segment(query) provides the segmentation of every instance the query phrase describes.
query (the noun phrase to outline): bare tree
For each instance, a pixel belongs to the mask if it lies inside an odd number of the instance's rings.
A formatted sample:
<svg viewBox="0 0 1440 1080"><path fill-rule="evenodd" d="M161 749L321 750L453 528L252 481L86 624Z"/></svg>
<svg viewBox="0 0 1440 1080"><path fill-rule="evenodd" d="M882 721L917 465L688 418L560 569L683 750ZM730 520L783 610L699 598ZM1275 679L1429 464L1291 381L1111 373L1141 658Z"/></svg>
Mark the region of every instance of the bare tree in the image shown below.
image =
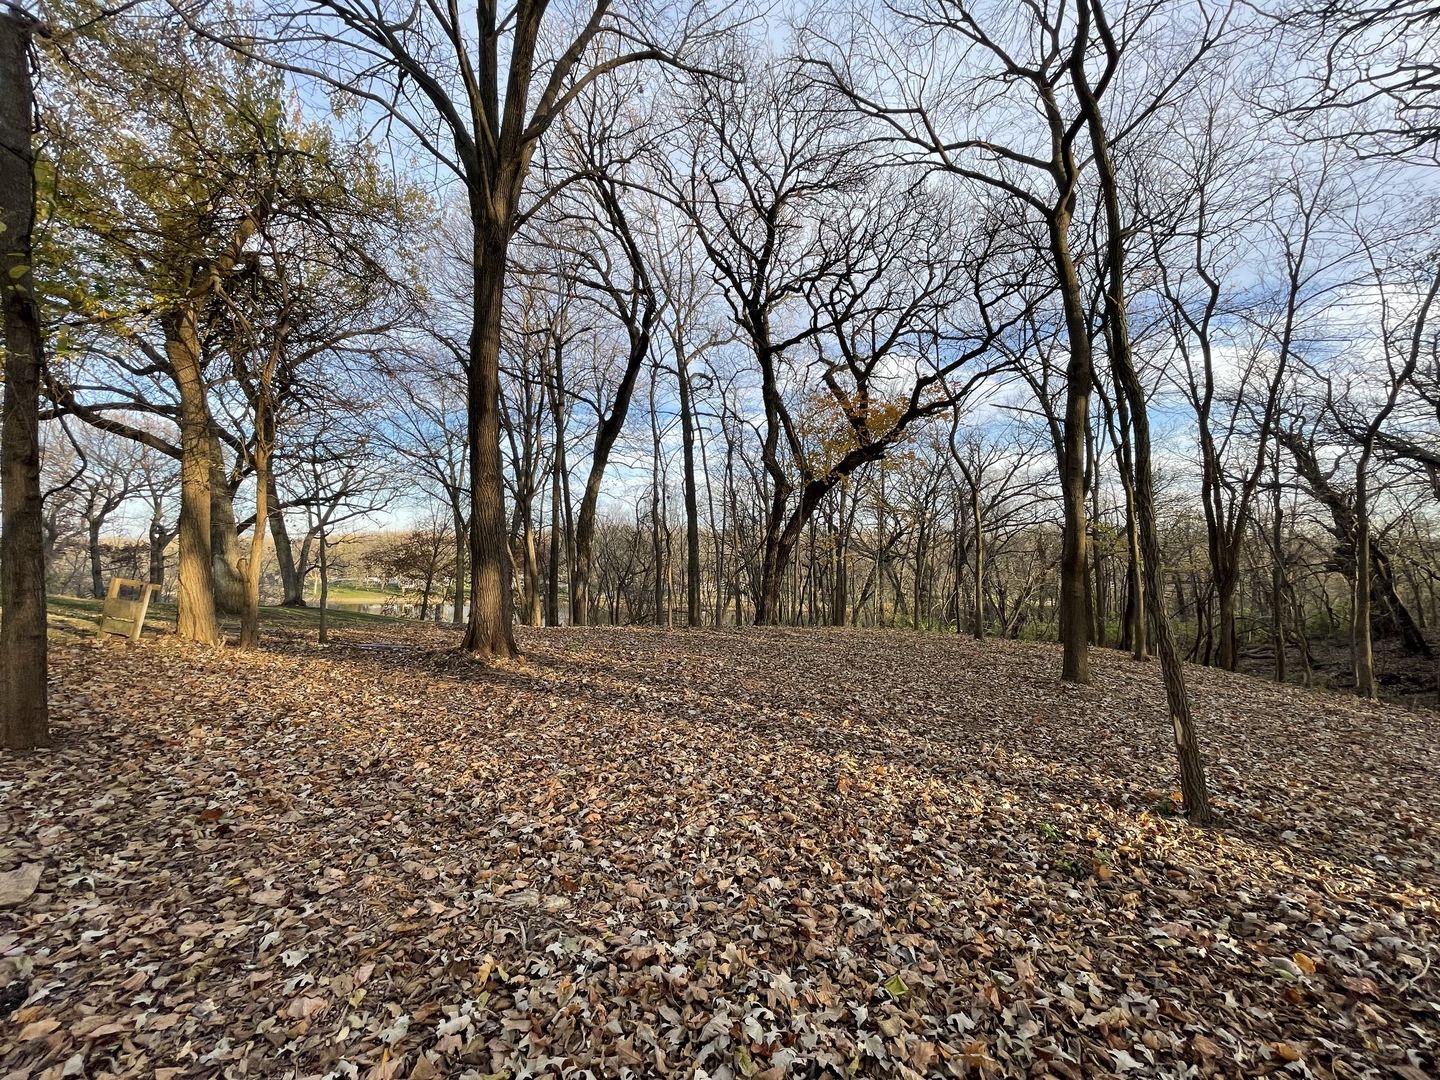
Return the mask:
<svg viewBox="0 0 1440 1080"><path fill-rule="evenodd" d="M472 327L466 364L470 490L470 543L471 603L464 648L479 656L515 656L500 420L500 355L509 245L524 215L524 187L537 144L575 98L608 73L632 63L671 59L676 49L655 43L664 20L658 12L628 14L601 0L562 13L542 0L521 0L508 10L483 0L469 18L457 8L373 6L351 0L302 0L285 13L278 34L266 26L249 26L229 38L238 46L263 38L269 46L263 57L332 87L383 113L464 185L472 227Z"/></svg>

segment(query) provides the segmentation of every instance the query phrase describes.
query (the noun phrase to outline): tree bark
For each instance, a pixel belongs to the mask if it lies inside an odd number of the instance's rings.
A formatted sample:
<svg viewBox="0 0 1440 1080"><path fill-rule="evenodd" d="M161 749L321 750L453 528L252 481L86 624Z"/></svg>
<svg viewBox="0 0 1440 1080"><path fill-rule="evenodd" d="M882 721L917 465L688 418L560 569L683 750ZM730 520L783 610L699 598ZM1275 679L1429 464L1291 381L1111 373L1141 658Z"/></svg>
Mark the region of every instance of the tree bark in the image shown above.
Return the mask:
<svg viewBox="0 0 1440 1080"><path fill-rule="evenodd" d="M264 541L269 515L268 497L271 484L269 450L261 447L261 438L257 435L254 457L256 485L256 512L248 556L243 561L243 579L245 587L244 603L241 615L240 648L245 649L253 648L259 644L259 593ZM257 427L264 421L257 417Z"/></svg>
<svg viewBox="0 0 1440 1080"><path fill-rule="evenodd" d="M1064 451L1061 472L1064 518L1060 594L1060 636L1062 647L1062 681L1086 685L1091 681L1088 652L1090 629L1087 607L1088 550L1085 475L1085 441L1089 423L1089 406L1093 377L1090 331L1081 293L1081 287L1070 249L1068 233L1070 216L1062 207L1050 216L1049 227L1051 252L1057 269L1067 331L1068 353L1066 376L1066 404L1062 433Z"/></svg>
<svg viewBox="0 0 1440 1080"><path fill-rule="evenodd" d="M971 484L971 507L974 526L975 558L975 569L974 574L975 586L972 633L976 641L984 640L985 634L984 588L985 560L982 506L978 485Z"/></svg>
<svg viewBox="0 0 1440 1080"><path fill-rule="evenodd" d="M468 552L468 528L462 509L457 507L453 509L455 552L455 566L453 574L454 590L452 614L451 620L453 625L462 625L467 623L466 605Z"/></svg>
<svg viewBox="0 0 1440 1080"><path fill-rule="evenodd" d="M688 365L683 342L677 341L676 350L682 437L684 496L686 519L686 559L687 625L692 628L701 626L701 554L698 509L698 489L695 465L695 430Z"/></svg>
<svg viewBox="0 0 1440 1080"><path fill-rule="evenodd" d="M0 413L0 720L5 748L23 751L50 744L47 687L48 672L43 512L40 482L39 393L43 360L41 329L31 269L34 219L34 159L31 140L34 102L30 73L29 48L32 23L19 13L0 12L0 215L5 229L0 235L0 285L4 295L4 387Z"/></svg>
<svg viewBox="0 0 1440 1080"><path fill-rule="evenodd" d="M478 657L514 658L519 654L514 640L508 529L504 512L503 460L500 443L499 357L508 241L503 229L487 221L491 209L477 205L471 207L475 236L473 273L474 311L467 382L467 437L470 449L471 506L470 537L471 602L463 649Z"/></svg>
<svg viewBox="0 0 1440 1080"><path fill-rule="evenodd" d="M1277 446L1276 482L1274 486L1272 532L1271 635L1274 651L1274 678L1277 683L1285 683L1287 676L1287 662L1284 612L1285 582L1283 558L1283 511L1281 503L1281 492L1278 480L1278 450Z"/></svg>
<svg viewBox="0 0 1440 1080"><path fill-rule="evenodd" d="M575 529L575 559L571 577L571 625L588 625L594 537L601 484L614 446L622 431L641 367L649 351L650 332L648 324L632 335L627 365L617 390L609 416L602 417L596 432L591 464Z"/></svg>
<svg viewBox="0 0 1440 1080"><path fill-rule="evenodd" d="M179 525L177 633L180 637L211 644L220 642L220 630L216 607L211 532L212 431L203 374L198 323L193 305L187 302L163 317L167 357L174 372L179 401L178 417L181 440L181 502Z"/></svg>
<svg viewBox="0 0 1440 1080"><path fill-rule="evenodd" d="M165 550L173 534L166 529L164 522L157 511L150 524L149 535L148 581L163 590L165 575Z"/></svg>
<svg viewBox="0 0 1440 1080"><path fill-rule="evenodd" d="M318 567L320 576L318 634L318 643L324 645L328 643L328 542L324 520L321 519L318 529Z"/></svg>
<svg viewBox="0 0 1440 1080"><path fill-rule="evenodd" d="M1152 468L1152 455L1146 398L1132 360L1125 297L1124 225L1120 209L1118 185L1099 107L1088 80L1083 50L1077 49L1071 60L1072 82L1085 114L1103 199L1107 232L1105 252L1106 270L1105 315L1108 326L1112 368L1121 391L1129 402L1134 439L1136 501L1147 591L1153 597L1161 596L1162 576ZM1151 622L1175 739L1185 811L1191 822L1210 823L1213 815L1180 656L1164 611L1158 603L1151 605ZM1110 45L1099 0L1082 0L1078 10L1077 40L1089 36L1087 1L1091 5L1106 44ZM1112 46L1109 57L1112 64L1118 62Z"/></svg>
<svg viewBox="0 0 1440 1080"><path fill-rule="evenodd" d="M566 455L566 418L564 402L563 338L557 334L554 342L552 378L548 388L554 433L554 447L551 498L551 525L547 613L548 624L552 626L560 625L559 583L562 561L561 545L563 541L563 563L568 575L571 568L571 511L568 493L568 465Z"/></svg>
<svg viewBox="0 0 1440 1080"><path fill-rule="evenodd" d="M551 523L550 527L545 607L546 625L559 626L559 581L561 561L561 531L560 450L557 442L551 478Z"/></svg>
<svg viewBox="0 0 1440 1080"><path fill-rule="evenodd" d="M527 624L536 627L543 625L542 598L535 527L533 517L533 498L527 498L522 509L524 580L524 594Z"/></svg>
<svg viewBox="0 0 1440 1080"><path fill-rule="evenodd" d="M230 475L226 467L225 454L220 440L212 433L210 440L211 469L210 492L210 526L214 584L217 610L230 615L243 614L246 602L247 579L240 567L242 552L237 526Z"/></svg>
<svg viewBox="0 0 1440 1080"><path fill-rule="evenodd" d="M92 598L103 599L106 595L100 547L100 532L104 521L99 515L91 515L87 521L87 547L92 579Z"/></svg>
<svg viewBox="0 0 1440 1080"><path fill-rule="evenodd" d="M296 565L283 510L280 505L273 468L269 472L267 488L268 518L282 584L282 607L306 607L303 592L303 580Z"/></svg>

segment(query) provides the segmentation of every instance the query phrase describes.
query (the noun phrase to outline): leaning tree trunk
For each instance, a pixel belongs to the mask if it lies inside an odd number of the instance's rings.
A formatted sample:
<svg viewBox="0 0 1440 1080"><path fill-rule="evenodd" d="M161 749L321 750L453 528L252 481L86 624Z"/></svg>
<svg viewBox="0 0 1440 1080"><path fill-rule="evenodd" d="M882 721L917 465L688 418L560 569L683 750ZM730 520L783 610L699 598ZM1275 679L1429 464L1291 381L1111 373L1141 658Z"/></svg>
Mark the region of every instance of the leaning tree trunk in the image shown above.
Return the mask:
<svg viewBox="0 0 1440 1080"><path fill-rule="evenodd" d="M473 279L474 305L470 363L467 375L467 426L471 487L470 542L471 602L463 649L478 657L515 658L518 654L512 624L511 564L504 508L503 461L500 442L499 359L507 250L503 232L486 221L491 209L479 207L472 209L475 232Z"/></svg>
<svg viewBox="0 0 1440 1080"><path fill-rule="evenodd" d="M50 744L47 690L47 639L43 513L40 483L39 394L42 357L42 338L31 269L34 216L34 161L31 137L34 98L29 65L30 21L18 13L0 12L0 223L0 288L4 294L4 387L0 415L0 726L5 748L22 751Z"/></svg>
<svg viewBox="0 0 1440 1080"><path fill-rule="evenodd" d="M1104 205L1107 226L1105 316L1108 325L1112 369L1131 410L1134 439L1135 494L1146 590L1154 600L1150 607L1151 623L1175 740L1185 811L1192 822L1209 823L1213 815L1181 660L1166 614L1159 602L1163 579L1155 505L1151 447L1146 397L1134 366L1129 339L1125 295L1124 226L1119 203L1119 190L1098 105L1088 83L1082 55L1072 60L1072 79L1085 111Z"/></svg>
<svg viewBox="0 0 1440 1080"><path fill-rule="evenodd" d="M593 563L593 546L601 485L614 447L623 429L640 369L649 351L649 330L642 330L632 336L626 368L618 386L609 417L602 417L596 432L589 473L575 529L575 557L571 575L571 613L573 626L589 624L591 578Z"/></svg>

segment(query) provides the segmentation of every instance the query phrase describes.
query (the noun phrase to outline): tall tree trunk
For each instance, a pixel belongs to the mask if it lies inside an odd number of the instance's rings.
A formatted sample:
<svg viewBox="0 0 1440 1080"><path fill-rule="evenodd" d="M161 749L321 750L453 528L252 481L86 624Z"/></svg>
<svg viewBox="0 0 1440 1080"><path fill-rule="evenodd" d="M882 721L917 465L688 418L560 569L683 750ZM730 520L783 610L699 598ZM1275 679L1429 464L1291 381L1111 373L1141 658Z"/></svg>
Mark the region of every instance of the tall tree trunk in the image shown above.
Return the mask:
<svg viewBox="0 0 1440 1080"><path fill-rule="evenodd" d="M1049 225L1051 252L1058 272L1067 332L1066 404L1062 427L1063 459L1060 463L1064 516L1060 593L1060 636L1062 647L1062 681L1087 685L1091 681L1088 654L1090 631L1087 597L1088 558L1085 477L1085 440L1089 425L1089 407L1093 377L1090 332L1078 275L1070 250L1068 231L1071 218L1062 208L1051 215Z"/></svg>
<svg viewBox="0 0 1440 1080"><path fill-rule="evenodd" d="M30 19L9 9L0 12L0 224L0 288L4 295L4 384L0 415L0 722L4 747L21 752L50 744L47 687L48 666L43 513L40 483L39 394L43 359L41 329L31 269L34 216L34 159L31 140L34 102L29 63Z"/></svg>
<svg viewBox="0 0 1440 1080"><path fill-rule="evenodd" d="M204 643L219 643L220 631L216 606L211 533L212 431L203 373L198 323L193 303L187 302L161 319L165 329L166 353L175 377L179 402L178 416L181 446L181 501L179 525L177 632L180 637Z"/></svg>
<svg viewBox="0 0 1440 1080"><path fill-rule="evenodd" d="M552 626L558 626L560 621L559 584L561 561L561 533L560 448L557 442L551 478L551 523L549 541L546 599L546 624Z"/></svg>
<svg viewBox="0 0 1440 1080"><path fill-rule="evenodd" d="M1103 580L1104 558L1103 545L1091 542L1091 574L1087 581L1087 605L1093 622L1091 638L1092 645L1105 648L1107 633L1107 608ZM1090 523L1098 525L1101 516L1099 479L1101 464L1099 453L1099 443L1093 425L1087 425L1086 438L1086 485L1090 495Z"/></svg>
<svg viewBox="0 0 1440 1080"><path fill-rule="evenodd" d="M1273 464L1274 474L1272 525L1271 635L1274 651L1274 677L1276 682L1285 683L1287 676L1286 666L1287 658L1284 612L1285 592L1285 580L1283 556L1283 513L1278 468L1279 447L1276 445Z"/></svg>
<svg viewBox="0 0 1440 1080"><path fill-rule="evenodd" d="M750 317L755 326L752 332L762 344L755 349L762 376L762 398L766 420L761 457L771 486L762 542L759 589L756 598L755 625L778 625L780 591L785 568L780 549L789 498L794 488L780 462L779 447L784 405L776 376L776 354L769 345L770 338L768 313L756 313Z"/></svg>
<svg viewBox="0 0 1440 1080"><path fill-rule="evenodd" d="M1216 581L1216 589L1218 605L1218 631L1217 666L1227 671L1236 671L1238 666L1238 642L1236 610L1236 592L1238 585L1238 567L1229 567L1224 578Z"/></svg>
<svg viewBox="0 0 1440 1080"><path fill-rule="evenodd" d="M1394 374L1385 403L1369 423L1356 469L1354 508L1355 526L1355 594L1352 612L1352 634L1354 639L1356 691L1362 696L1373 698L1378 696L1374 667L1371 619L1372 564L1371 524L1369 514L1369 469L1379 433L1395 408L1404 385L1411 379L1418 365L1428 314L1440 288L1440 268L1437 268L1428 292L1417 312L1409 353L1400 371ZM1411 634L1428 654L1428 647L1418 629L1414 625L1394 588L1394 579L1387 563L1382 568L1393 611L1405 612Z"/></svg>
<svg viewBox="0 0 1440 1080"><path fill-rule="evenodd" d="M504 507L503 461L500 444L499 363L507 247L502 230L486 221L492 208L477 205L471 208L475 232L473 277L474 311L467 382L467 437L469 445L471 490L470 539L471 603L463 649L478 657L512 658L518 655L513 632L510 557Z"/></svg>
<svg viewBox="0 0 1440 1080"><path fill-rule="evenodd" d="M563 337L556 335L553 353L553 377L548 388L554 433L554 456L551 493L552 507L551 543L548 606L548 620L551 626L560 626L559 582L562 564L568 577L567 586L573 597L572 518L568 490L568 466L566 454L566 417L564 401Z"/></svg>
<svg viewBox="0 0 1440 1080"><path fill-rule="evenodd" d="M883 460L878 468L878 494L876 507L877 535L875 563L875 592L877 607L877 625L883 628L885 624L885 588L887 547L885 533L885 470Z"/></svg>
<svg viewBox="0 0 1440 1080"><path fill-rule="evenodd" d="M455 565L453 573L454 592L452 614L452 625L463 625L466 621L467 569L468 561L468 530L462 506L457 502L452 508L455 549Z"/></svg>
<svg viewBox="0 0 1440 1080"><path fill-rule="evenodd" d="M974 525L975 559L974 579L975 585L972 634L977 641L985 639L984 585L985 557L982 507L978 485L971 485L971 508Z"/></svg>
<svg viewBox="0 0 1440 1080"><path fill-rule="evenodd" d="M246 581L240 567L242 549L238 532L234 507L234 494L222 444L212 431L210 442L211 465L210 498L211 506L210 531L216 604L219 611L234 615L243 613L246 600Z"/></svg>
<svg viewBox="0 0 1440 1080"><path fill-rule="evenodd" d="M523 530L524 590L527 624L536 627L543 625L542 598L536 537L536 532L533 520L533 507L532 496L527 496L522 515Z"/></svg>
<svg viewBox="0 0 1440 1080"><path fill-rule="evenodd" d="M328 643L328 539L326 533L326 525L322 517L318 527L318 566L320 578L318 603L319 607L318 632L318 643L324 645Z"/></svg>
<svg viewBox="0 0 1440 1080"><path fill-rule="evenodd" d="M1373 699L1377 697L1377 687L1374 668L1373 637L1371 626L1371 576L1370 527L1368 512L1362 497L1357 495L1356 508L1355 565L1352 592L1351 640L1356 694L1362 697Z"/></svg>
<svg viewBox="0 0 1440 1080"><path fill-rule="evenodd" d="M303 580L298 571L283 511L280 505L273 467L269 472L267 487L268 520L282 585L282 607L306 607L303 592Z"/></svg>
<svg viewBox="0 0 1440 1080"><path fill-rule="evenodd" d="M268 423L268 417L257 415L257 434L254 455L256 499L256 510L248 556L242 562L245 591L241 620L240 647L244 649L255 648L259 642L259 595L264 543L269 514L269 497L271 485L269 448L264 445L265 437L259 434L258 429Z"/></svg>
<svg viewBox="0 0 1440 1080"><path fill-rule="evenodd" d="M1150 596L1161 596L1162 575L1155 505L1151 447L1146 397L1132 361L1125 296L1124 225L1120 209L1119 192L1099 107L1088 82L1083 51L1077 50L1071 61L1072 80L1086 117L1104 204L1107 229L1105 315L1108 326L1112 367L1121 391L1129 401L1134 438L1136 500L1147 589ZM1193 720L1182 664L1165 611L1158 603L1151 605L1151 622L1173 729L1186 814L1195 823L1207 823L1213 818L1198 740ZM1076 38L1089 36L1087 5L1082 0ZM1097 17L1101 17L1100 0L1088 0L1094 4Z"/></svg>
<svg viewBox="0 0 1440 1080"><path fill-rule="evenodd" d="M665 584L662 568L665 552L662 540L661 447L660 431L656 406L656 367L652 365L649 383L649 406L652 447L651 535L654 572L653 589L654 611L653 623L657 626L666 625L665 614L666 607Z"/></svg>
<svg viewBox="0 0 1440 1080"><path fill-rule="evenodd" d="M687 625L692 628L701 626L701 574L700 535L698 513L698 489L695 465L695 426L692 408L688 363L683 342L677 342L676 351L682 436L684 495L686 518L686 557Z"/></svg>
<svg viewBox="0 0 1440 1080"><path fill-rule="evenodd" d="M148 582L163 589L165 576L165 550L172 536L167 530L157 508L157 513L153 516L149 529Z"/></svg>
<svg viewBox="0 0 1440 1080"><path fill-rule="evenodd" d="M106 595L100 547L100 533L104 520L98 515L87 516L87 549L92 581L92 598L103 599Z"/></svg>
<svg viewBox="0 0 1440 1080"><path fill-rule="evenodd" d="M1125 630L1121 648L1129 648L1133 660L1142 661L1148 658L1145 583L1135 499L1135 478L1129 406L1123 394L1116 394L1115 409L1118 419L1118 470L1125 502L1125 523L1127 548ZM1112 441L1116 433L1112 430Z"/></svg>
<svg viewBox="0 0 1440 1080"><path fill-rule="evenodd" d="M623 429L640 364L649 345L644 351L637 352L632 346L631 361L618 388L610 416L603 418L596 433L590 468L575 529L575 557L571 578L571 616L573 625L588 625L594 538L597 521L598 501L605 472L615 443Z"/></svg>

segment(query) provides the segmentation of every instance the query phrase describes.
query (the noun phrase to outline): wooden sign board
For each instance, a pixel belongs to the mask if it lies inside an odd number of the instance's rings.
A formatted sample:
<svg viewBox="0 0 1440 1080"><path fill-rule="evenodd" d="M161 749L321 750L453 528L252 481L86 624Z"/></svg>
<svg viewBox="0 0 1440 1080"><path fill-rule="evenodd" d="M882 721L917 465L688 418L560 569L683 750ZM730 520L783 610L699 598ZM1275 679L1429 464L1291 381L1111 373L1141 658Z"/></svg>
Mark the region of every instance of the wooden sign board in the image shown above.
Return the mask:
<svg viewBox="0 0 1440 1080"><path fill-rule="evenodd" d="M133 641L140 638L146 613L152 596L160 587L134 579L116 579L111 580L104 604L100 626L100 634L109 633L127 636ZM140 590L138 599L125 599L120 596L122 588L132 588Z"/></svg>

